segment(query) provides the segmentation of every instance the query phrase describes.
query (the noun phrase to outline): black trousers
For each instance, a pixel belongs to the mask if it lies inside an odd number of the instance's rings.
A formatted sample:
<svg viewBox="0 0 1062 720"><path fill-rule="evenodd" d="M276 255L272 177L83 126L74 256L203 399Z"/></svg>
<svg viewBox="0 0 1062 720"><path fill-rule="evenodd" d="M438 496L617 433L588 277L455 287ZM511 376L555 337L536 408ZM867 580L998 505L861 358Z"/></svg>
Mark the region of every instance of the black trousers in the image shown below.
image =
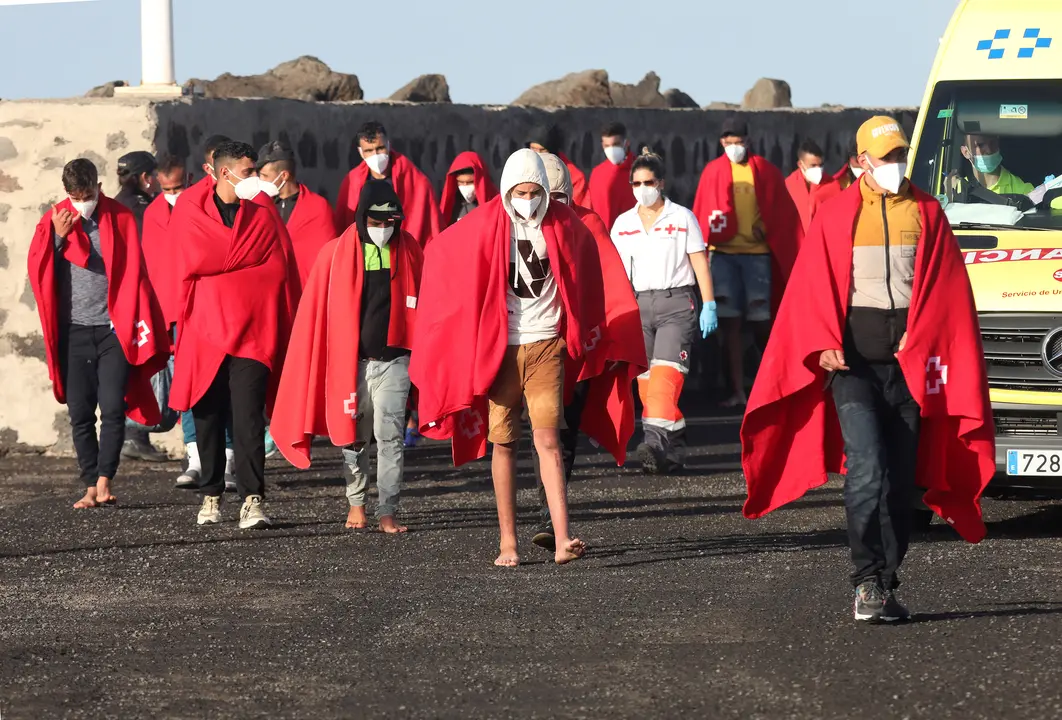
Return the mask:
<svg viewBox="0 0 1062 720"><path fill-rule="evenodd" d="M566 428L560 431L560 439L565 486L566 488L574 468L582 414L586 405L589 388L589 383L585 381L576 384L572 400L564 409L565 424ZM544 487L542 483L539 457L536 449L532 446L534 469L538 488L540 504L540 516L542 524L549 524L551 519Z"/></svg>
<svg viewBox="0 0 1062 720"><path fill-rule="evenodd" d="M853 563L852 582L857 586L867 580L878 580L886 590L899 586L898 570L908 550L911 531L912 503L916 488L916 475L920 425L920 409L910 392L898 363L857 365L849 360L852 370L835 374L830 383L844 440L847 472L844 491L849 541Z"/></svg>
<svg viewBox="0 0 1062 720"><path fill-rule="evenodd" d="M63 384L65 388L72 430L72 437L79 464L81 481L86 487L95 486L99 477L114 478L119 466L121 450L125 437L125 397L129 365L117 337L109 326L87 326L71 325L61 331L59 352ZM100 412L101 427L98 438L96 432L97 406Z"/></svg>
<svg viewBox="0 0 1062 720"><path fill-rule="evenodd" d="M202 472L201 492L207 496L220 497L224 491L226 426L231 416L236 480L241 500L251 495L265 496L265 410L270 374L268 367L256 361L232 356L226 358L207 392L192 408Z"/></svg>

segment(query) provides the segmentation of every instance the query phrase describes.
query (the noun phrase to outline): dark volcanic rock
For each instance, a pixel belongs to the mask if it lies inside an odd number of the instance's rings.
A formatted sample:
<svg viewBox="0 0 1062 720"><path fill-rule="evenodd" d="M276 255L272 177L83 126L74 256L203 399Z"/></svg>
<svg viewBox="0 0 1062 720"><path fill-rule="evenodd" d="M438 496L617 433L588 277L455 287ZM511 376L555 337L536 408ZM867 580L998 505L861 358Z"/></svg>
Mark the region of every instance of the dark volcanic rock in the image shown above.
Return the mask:
<svg viewBox="0 0 1062 720"><path fill-rule="evenodd" d="M312 56L303 56L292 61L286 62L260 75L238 76L226 73L211 81L196 79L189 80L185 86L212 98L250 97L271 98L285 98L308 101L351 101L362 100L364 96L357 75L334 72L327 64Z"/></svg>
<svg viewBox="0 0 1062 720"><path fill-rule="evenodd" d="M115 80L95 87L85 93L85 97L96 98L100 98L113 97L115 88L118 87L128 87L128 82L121 80Z"/></svg>
<svg viewBox="0 0 1062 720"><path fill-rule="evenodd" d="M389 100L419 103L450 103L451 101L448 83L445 76L440 74L428 74L416 78L390 96Z"/></svg>
<svg viewBox="0 0 1062 720"><path fill-rule="evenodd" d="M680 90L673 88L664 92L663 96L669 108L692 109L698 109L699 105L691 96Z"/></svg>
<svg viewBox="0 0 1062 720"><path fill-rule="evenodd" d="M542 107L613 107L607 71L601 70L588 70L578 73L569 74L560 79L547 82L531 87L512 103L518 105Z"/></svg>

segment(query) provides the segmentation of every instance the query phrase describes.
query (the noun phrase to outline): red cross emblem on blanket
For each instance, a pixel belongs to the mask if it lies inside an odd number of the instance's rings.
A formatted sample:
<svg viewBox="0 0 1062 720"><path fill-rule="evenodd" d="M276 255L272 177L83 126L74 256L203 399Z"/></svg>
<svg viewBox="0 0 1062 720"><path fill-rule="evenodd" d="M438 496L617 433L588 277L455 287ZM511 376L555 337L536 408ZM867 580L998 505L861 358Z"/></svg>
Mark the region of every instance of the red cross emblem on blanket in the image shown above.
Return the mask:
<svg viewBox="0 0 1062 720"><path fill-rule="evenodd" d="M480 435L483 427L483 418L480 411L469 408L462 412L459 417L458 425L458 429L466 439L474 439Z"/></svg>
<svg viewBox="0 0 1062 720"><path fill-rule="evenodd" d="M930 358L926 366L926 393L930 395L940 394L944 385L947 383L948 370L948 366L942 364L940 356L935 356Z"/></svg>
<svg viewBox="0 0 1062 720"><path fill-rule="evenodd" d="M708 224L711 233L716 234L720 233L727 228L728 220L725 213L720 210L714 210L709 217Z"/></svg>
<svg viewBox="0 0 1062 720"><path fill-rule="evenodd" d="M356 393L352 392L348 398L344 402L344 413L355 420L357 412L356 407L357 398Z"/></svg>

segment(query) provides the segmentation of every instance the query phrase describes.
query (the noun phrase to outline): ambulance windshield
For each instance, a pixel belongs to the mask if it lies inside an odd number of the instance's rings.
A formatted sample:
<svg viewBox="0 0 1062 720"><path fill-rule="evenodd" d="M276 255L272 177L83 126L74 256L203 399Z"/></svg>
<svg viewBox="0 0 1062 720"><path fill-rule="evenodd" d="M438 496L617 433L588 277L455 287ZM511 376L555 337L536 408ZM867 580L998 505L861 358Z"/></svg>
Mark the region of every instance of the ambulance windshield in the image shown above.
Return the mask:
<svg viewBox="0 0 1062 720"><path fill-rule="evenodd" d="M1043 81L986 81L938 83L918 143L917 157L910 173L914 184L938 197L953 225L988 225L1013 227L1017 229L1062 229L1062 80Z"/></svg>

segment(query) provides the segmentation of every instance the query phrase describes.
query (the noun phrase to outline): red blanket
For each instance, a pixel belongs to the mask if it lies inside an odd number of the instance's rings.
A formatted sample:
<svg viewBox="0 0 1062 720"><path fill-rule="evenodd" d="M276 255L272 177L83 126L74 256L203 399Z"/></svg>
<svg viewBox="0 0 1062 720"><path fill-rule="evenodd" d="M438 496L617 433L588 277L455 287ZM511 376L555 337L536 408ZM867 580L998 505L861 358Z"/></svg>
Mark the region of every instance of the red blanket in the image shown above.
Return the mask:
<svg viewBox="0 0 1062 720"><path fill-rule="evenodd" d="M607 160L598 165L592 172L589 183L589 206L602 220L610 231L620 214L634 207L636 203L630 184L630 171L634 160L629 152L626 159L618 166Z"/></svg>
<svg viewBox="0 0 1062 720"><path fill-rule="evenodd" d="M800 216L802 227L805 233L809 230L812 219L822 204L841 193L841 186L828 174L824 174L822 181L819 185L812 185L807 182L802 172L799 168L786 178L786 186Z"/></svg>
<svg viewBox="0 0 1062 720"><path fill-rule="evenodd" d="M843 447L832 401L825 389L826 373L818 365L821 351L841 348L850 289L853 226L862 201L857 185L823 208L816 218L798 260L796 271L815 282L794 283L788 287L753 389L741 432L743 469L749 486L744 515L756 519L826 483L828 472L841 472ZM919 242L905 349L897 354L901 369L922 414L917 483L926 490L925 503L972 543L986 535L978 500L995 471L994 431L979 326L970 285L958 245L938 201L915 189L924 229Z"/></svg>
<svg viewBox="0 0 1062 720"><path fill-rule="evenodd" d="M772 283L774 287L775 305L777 307L793 267L803 234L799 215L786 189L784 179L780 171L764 158L754 155L749 158L753 174L756 197L772 259ZM708 164L701 175L693 208L707 243L719 247L734 238L738 228L733 191L733 174L730 160L724 155Z"/></svg>
<svg viewBox="0 0 1062 720"><path fill-rule="evenodd" d="M456 466L486 455L488 396L508 344L508 326L506 301L511 225L500 196L439 235L427 248L410 372L412 382L419 390L419 417L423 435L438 439L453 438L453 458ZM591 393L599 392L598 387L617 387L617 377L632 377L622 357L608 357L615 347L608 341L602 267L595 240L572 210L561 203L551 203L542 226L566 319L562 331L572 360L582 369L576 380L591 380ZM583 421L583 428L609 427L611 432L592 437L609 450L620 464L625 458L627 439L620 402L588 404ZM629 379L621 384L629 397L631 389ZM617 367L608 366L611 359L620 362Z"/></svg>
<svg viewBox="0 0 1062 720"><path fill-rule="evenodd" d="M439 209L431 183L425 175L405 156L392 151L390 155L391 181L401 203L404 218L402 223L403 229L415 238L422 247L433 237L441 231ZM336 230L341 233L350 225L354 223L355 213L362 189L369 175L369 169L364 162L353 169L344 179L338 192L336 210Z"/></svg>
<svg viewBox="0 0 1062 720"><path fill-rule="evenodd" d="M131 366L126 391L127 415L132 421L151 426L161 422L161 414L151 384L151 377L164 368L168 362L170 342L167 326L148 277L137 235L135 219L130 210L100 193L96 216L99 226L101 255L108 279L108 313L123 352ZM48 210L36 227L28 257L28 274L41 322L48 370L56 401L65 404L66 398L59 353L60 322L55 272L56 256L52 218L53 210ZM66 260L82 268L87 267L91 242L78 220L66 239L63 254ZM56 207L76 213L70 200L64 199Z"/></svg>
<svg viewBox="0 0 1062 720"><path fill-rule="evenodd" d="M310 467L311 445L314 436L328 436L336 447L355 442L361 305L365 260L356 226L351 225L341 237L325 246L313 268L299 306L281 379L270 433L282 453L296 468L304 469ZM391 308L388 339L389 346L411 349L423 260L422 250L411 236L404 232L388 245L391 261Z"/></svg>
<svg viewBox="0 0 1062 720"><path fill-rule="evenodd" d="M270 409L298 300L299 280L290 243L272 201L263 192L253 201L242 201L233 229L224 226L213 198L213 188L196 186L185 193L176 205L171 222L173 237L177 244L181 290L174 377L169 404L182 412L197 404L211 384L226 356L252 359L262 363L271 369Z"/></svg>
<svg viewBox="0 0 1062 720"><path fill-rule="evenodd" d="M147 207L144 214L141 244L147 271L162 310L167 328L176 324L179 313L180 279L178 275L177 248L176 243L172 241L169 228L172 210L164 195L159 195Z"/></svg>
<svg viewBox="0 0 1062 720"><path fill-rule="evenodd" d="M602 341L606 343L604 352L593 356L605 364L598 367L581 368L573 362L566 366L566 378L593 377L602 376L590 385L587 407L607 407L607 413L595 412L581 418L581 430L604 447L611 449L626 448L635 431L635 413L631 383L648 368L639 307L632 287L627 277L622 260L601 218L591 210L576 206L572 209L596 240L602 273L606 315L606 329ZM618 464L623 464L624 458L613 451Z"/></svg>
<svg viewBox="0 0 1062 720"><path fill-rule="evenodd" d="M499 192L479 154L472 151L467 151L458 155L452 163L445 179L441 199L441 220L443 229L451 225L455 207L460 200L455 175L458 171L471 168L474 175L475 196L478 206L484 205L497 196Z"/></svg>
<svg viewBox="0 0 1062 720"><path fill-rule="evenodd" d="M589 203L589 196L587 182L585 175L564 153L558 151L557 155L568 168L573 189L572 202L576 205L584 207L588 207Z"/></svg>
<svg viewBox="0 0 1062 720"><path fill-rule="evenodd" d="M300 183L298 199L286 226L291 242L301 284L305 283L321 249L329 242L337 237L333 211L327 199L311 191L304 185Z"/></svg>

